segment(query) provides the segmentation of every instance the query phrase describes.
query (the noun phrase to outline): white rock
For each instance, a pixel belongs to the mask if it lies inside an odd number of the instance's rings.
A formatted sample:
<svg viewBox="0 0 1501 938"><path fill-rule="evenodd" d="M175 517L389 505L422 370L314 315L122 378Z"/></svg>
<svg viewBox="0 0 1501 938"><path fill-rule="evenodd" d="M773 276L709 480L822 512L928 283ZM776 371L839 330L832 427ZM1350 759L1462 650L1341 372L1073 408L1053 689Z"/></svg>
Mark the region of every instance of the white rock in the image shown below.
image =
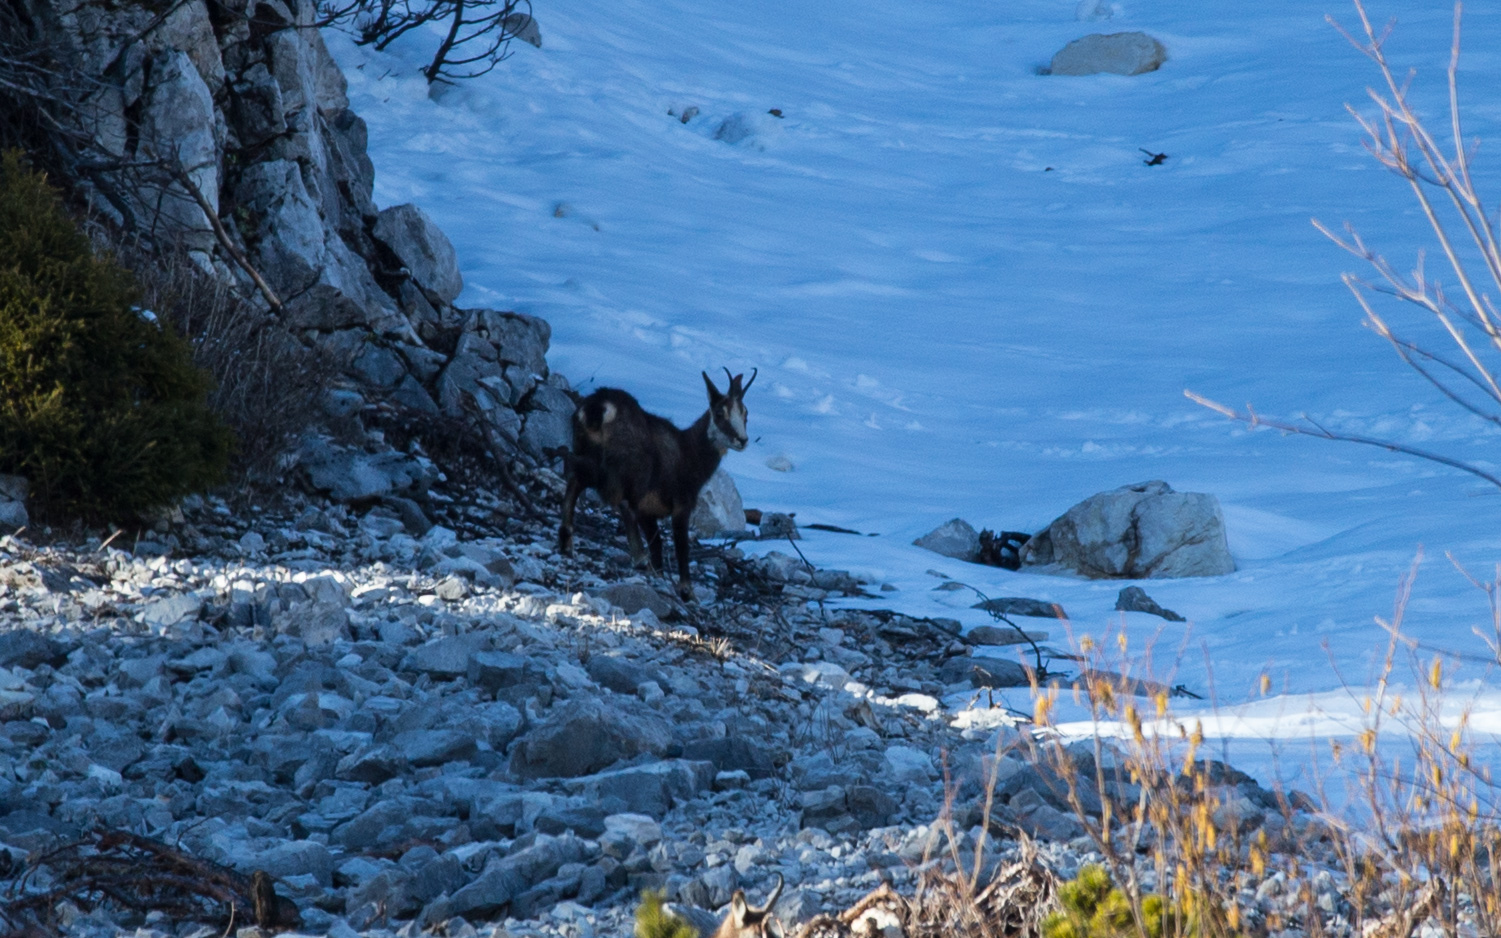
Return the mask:
<svg viewBox="0 0 1501 938"><path fill-rule="evenodd" d="M628 837L636 843L648 849L662 841L663 834L660 825L653 819L647 815L635 813L619 813L605 817L604 824L607 832L621 834Z"/></svg>
<svg viewBox="0 0 1501 938"><path fill-rule="evenodd" d="M971 562L978 558L980 547L979 534L969 523L959 518L954 518L925 535L915 540L912 544L942 555Z"/></svg>
<svg viewBox="0 0 1501 938"><path fill-rule="evenodd" d="M1025 544L1021 553L1023 566L1055 565L1092 578L1150 578L1224 575L1236 569L1228 549L1222 512L1216 498L1210 494L1176 492L1164 481L1148 481L1095 495L1076 505Z"/></svg>
<svg viewBox="0 0 1501 938"><path fill-rule="evenodd" d="M1160 42L1146 33L1135 31L1109 34L1095 34L1076 39L1054 55L1049 69L1052 75L1081 76L1105 72L1123 75L1136 75L1156 70L1167 60L1167 51Z"/></svg>
<svg viewBox="0 0 1501 938"><path fill-rule="evenodd" d="M815 661L813 662L791 662L784 664L778 669L782 674L791 676L805 683L816 684L835 689L841 689L851 681L851 676L845 669L834 663L825 661Z"/></svg>
<svg viewBox="0 0 1501 938"><path fill-rule="evenodd" d="M745 531L745 520L743 502L733 479L721 465L711 477L700 493L698 502L690 519L690 526L694 535L700 538L710 538L722 536L726 533L739 533Z"/></svg>
<svg viewBox="0 0 1501 938"><path fill-rule="evenodd" d="M937 775L936 770L931 759L926 753L911 747L896 745L887 748L884 759L888 770L895 781L899 784L920 784L925 785Z"/></svg>
<svg viewBox="0 0 1501 938"><path fill-rule="evenodd" d="M154 628L162 628L171 626L188 619L196 618L202 608L204 599L195 593L181 593L152 600L143 606L141 614L142 622Z"/></svg>

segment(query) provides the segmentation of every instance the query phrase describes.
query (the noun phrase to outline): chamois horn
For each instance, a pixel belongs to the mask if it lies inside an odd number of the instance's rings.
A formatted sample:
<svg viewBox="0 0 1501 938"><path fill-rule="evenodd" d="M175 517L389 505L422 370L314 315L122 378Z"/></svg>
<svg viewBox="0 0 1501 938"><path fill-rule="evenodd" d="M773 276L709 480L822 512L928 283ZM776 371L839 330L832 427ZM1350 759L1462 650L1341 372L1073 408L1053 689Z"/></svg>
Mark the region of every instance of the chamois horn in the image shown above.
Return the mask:
<svg viewBox="0 0 1501 938"><path fill-rule="evenodd" d="M770 912L782 893L784 882L782 875L777 873L778 882L764 903L760 908L750 907L750 913L757 915L763 915Z"/></svg>

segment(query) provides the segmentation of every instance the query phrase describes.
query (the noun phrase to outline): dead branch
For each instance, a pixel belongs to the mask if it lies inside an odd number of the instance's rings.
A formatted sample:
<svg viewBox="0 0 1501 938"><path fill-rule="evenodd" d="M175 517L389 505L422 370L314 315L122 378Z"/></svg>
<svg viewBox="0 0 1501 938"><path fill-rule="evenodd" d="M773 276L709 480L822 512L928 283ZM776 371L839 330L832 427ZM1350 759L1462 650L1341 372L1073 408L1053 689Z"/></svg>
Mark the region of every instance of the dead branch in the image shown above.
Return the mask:
<svg viewBox="0 0 1501 938"><path fill-rule="evenodd" d="M31 859L0 905L0 920L15 927L51 926L55 907L66 901L88 912L101 907L144 913L161 912L171 921L231 922L244 910L255 909L257 924L266 929L300 924L300 916L291 901L275 895L271 877L259 870L250 878L231 869L186 853L174 847L127 831L99 829L79 840ZM33 889L32 884L44 869L49 888Z"/></svg>
<svg viewBox="0 0 1501 938"><path fill-rule="evenodd" d="M277 317L284 315L284 306L274 291L250 262L248 258L230 237L214 209L179 161L174 159L168 168L174 177L188 192L198 205L209 222L218 241L227 253L250 277Z"/></svg>

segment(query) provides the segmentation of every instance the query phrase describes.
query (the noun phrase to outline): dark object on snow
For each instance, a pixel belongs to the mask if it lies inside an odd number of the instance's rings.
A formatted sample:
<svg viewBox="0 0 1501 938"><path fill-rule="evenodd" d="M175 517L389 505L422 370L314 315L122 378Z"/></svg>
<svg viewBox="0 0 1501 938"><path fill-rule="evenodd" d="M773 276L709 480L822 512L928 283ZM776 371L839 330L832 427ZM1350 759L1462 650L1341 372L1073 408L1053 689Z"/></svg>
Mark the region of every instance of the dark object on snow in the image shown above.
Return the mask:
<svg viewBox="0 0 1501 938"><path fill-rule="evenodd" d="M661 572L663 568L663 551L659 520L671 517L678 565L678 591L686 600L693 595L689 579L689 521L701 491L729 449L743 450L748 442L743 396L755 379L756 371L742 387L743 375L729 376L730 384L722 394L704 372L710 407L690 428L679 429L668 420L645 411L631 394L619 389L601 388L581 401L573 418L574 447L566 462L568 476L558 540L560 553L572 553L574 507L584 488L592 488L621 513L634 562Z"/></svg>
<svg viewBox="0 0 1501 938"><path fill-rule="evenodd" d="M1015 597L1003 597L985 600L971 607L1002 616L1015 615L1066 620L1067 616L1060 604L1027 598Z"/></svg>
<svg viewBox="0 0 1501 938"><path fill-rule="evenodd" d="M1005 531L995 532L984 528L979 535L979 549L978 562L1010 570L1020 569L1020 549L1032 535L1024 532Z"/></svg>
<svg viewBox="0 0 1501 938"><path fill-rule="evenodd" d="M1169 156L1165 153L1155 153L1144 148L1138 148L1142 152L1148 154L1148 159L1142 161L1148 166L1152 166L1161 165Z"/></svg>
<svg viewBox="0 0 1501 938"><path fill-rule="evenodd" d="M773 512L764 512L758 525L760 539L800 539L796 523L792 514Z"/></svg>
<svg viewBox="0 0 1501 938"><path fill-rule="evenodd" d="M1146 613L1159 616L1168 621L1179 622L1186 621L1184 617L1171 610L1165 609L1147 595L1144 590L1136 586L1127 586L1120 591L1115 607L1116 611L1129 611Z"/></svg>
<svg viewBox="0 0 1501 938"><path fill-rule="evenodd" d="M863 533L855 530L833 525L821 523L810 523L804 526L808 529L832 533L838 533L855 535L860 536L877 536L874 534L864 535Z"/></svg>

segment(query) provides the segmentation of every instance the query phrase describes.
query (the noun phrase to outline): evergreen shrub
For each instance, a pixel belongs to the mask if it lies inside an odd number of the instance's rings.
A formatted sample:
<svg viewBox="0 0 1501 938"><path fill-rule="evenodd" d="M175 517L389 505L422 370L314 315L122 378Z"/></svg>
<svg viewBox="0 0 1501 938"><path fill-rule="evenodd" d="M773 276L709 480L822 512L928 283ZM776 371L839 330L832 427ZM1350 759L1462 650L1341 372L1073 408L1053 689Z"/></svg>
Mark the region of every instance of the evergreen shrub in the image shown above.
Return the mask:
<svg viewBox="0 0 1501 938"><path fill-rule="evenodd" d="M192 363L189 345L137 305L138 289L130 273L109 257L96 257L88 239L68 216L60 198L41 174L29 170L18 150L0 155L0 473L19 474L31 481L35 513L53 522L73 518L126 521L222 479L232 445L232 437L206 404L211 380Z"/></svg>

